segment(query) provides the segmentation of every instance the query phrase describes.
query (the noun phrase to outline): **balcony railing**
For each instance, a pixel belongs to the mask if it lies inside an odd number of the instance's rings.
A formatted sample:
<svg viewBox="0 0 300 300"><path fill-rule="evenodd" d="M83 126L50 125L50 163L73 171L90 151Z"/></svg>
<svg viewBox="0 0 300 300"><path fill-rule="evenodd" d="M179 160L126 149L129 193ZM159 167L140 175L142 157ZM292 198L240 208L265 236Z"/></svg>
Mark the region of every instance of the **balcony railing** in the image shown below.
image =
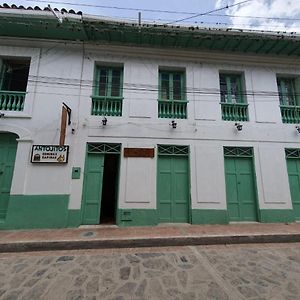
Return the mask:
<svg viewBox="0 0 300 300"><path fill-rule="evenodd" d="M25 98L26 92L10 91L0 91L0 110L5 111L23 111L24 107Z"/></svg>
<svg viewBox="0 0 300 300"><path fill-rule="evenodd" d="M221 103L222 117L223 120L230 121L248 121L248 104L240 103Z"/></svg>
<svg viewBox="0 0 300 300"><path fill-rule="evenodd" d="M92 96L92 109L91 113L92 115L111 116L121 116L122 114L122 102L123 98L121 97L113 97L107 98L99 96Z"/></svg>
<svg viewBox="0 0 300 300"><path fill-rule="evenodd" d="M282 120L283 123L300 123L300 106L296 106L280 105Z"/></svg>
<svg viewBox="0 0 300 300"><path fill-rule="evenodd" d="M167 118L182 119L186 119L187 117L187 105L188 101L184 100L158 100L158 117L161 118Z"/></svg>

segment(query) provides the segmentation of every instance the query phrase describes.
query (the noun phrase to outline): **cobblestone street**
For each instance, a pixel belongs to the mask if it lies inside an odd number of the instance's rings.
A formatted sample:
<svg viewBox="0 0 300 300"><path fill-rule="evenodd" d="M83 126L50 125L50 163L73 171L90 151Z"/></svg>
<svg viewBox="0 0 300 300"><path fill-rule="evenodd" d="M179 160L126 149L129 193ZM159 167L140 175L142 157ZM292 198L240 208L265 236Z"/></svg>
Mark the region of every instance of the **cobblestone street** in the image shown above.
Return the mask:
<svg viewBox="0 0 300 300"><path fill-rule="evenodd" d="M196 299L284 299L291 300L300 299L300 244L265 244L257 245L205 246L191 247L103 250L17 253L5 254L0 254L0 299L11 300L20 299L24 300L45 299L66 299L70 300L89 299L133 300L144 299L185 299L189 300Z"/></svg>

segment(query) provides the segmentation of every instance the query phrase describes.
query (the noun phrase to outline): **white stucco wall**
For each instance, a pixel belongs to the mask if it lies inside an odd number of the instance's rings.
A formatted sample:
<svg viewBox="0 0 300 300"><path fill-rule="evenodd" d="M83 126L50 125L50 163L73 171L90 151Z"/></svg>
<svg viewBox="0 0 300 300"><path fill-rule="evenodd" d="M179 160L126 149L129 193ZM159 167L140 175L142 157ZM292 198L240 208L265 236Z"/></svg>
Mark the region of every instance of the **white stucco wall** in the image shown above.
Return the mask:
<svg viewBox="0 0 300 300"><path fill-rule="evenodd" d="M300 74L300 66L295 64L292 69L286 67L289 61L282 58L264 63L262 59L255 61L253 57L217 55L192 52L187 53L167 51L156 53L154 49L123 48L103 46L85 46L81 44L55 43L33 43L22 41L7 40L1 41L0 56L12 56L31 57L30 75L34 80L29 81L24 112L0 119L0 131L11 131L17 133L20 137L11 194L70 194L69 209L80 209L86 146L87 142L121 143L123 147L154 147L158 144L167 144L190 145L191 192L192 208L219 209L226 209L223 146L250 146L255 148L255 165L260 208L290 208L291 204L285 158L284 148L299 147L300 136L296 131L294 125L282 124L277 94L276 74L290 74L295 76ZM156 208L156 178L157 152L154 158L124 158L122 152L120 170L120 186L118 204L120 208ZM120 64L124 67L123 117L107 117L109 123L104 128L101 124L101 117L90 116L90 108L95 64ZM178 125L176 129L171 128L169 119L161 119L157 118L158 78L159 67L177 68L186 71L188 107L188 120L177 120ZM246 95L249 106L249 122L243 122L243 130L237 133L233 122L222 121L219 94L219 71L238 72L244 75L246 90L255 93ZM62 101L66 103L72 108L72 125L67 128L66 144L70 144L70 155L68 164L62 166L30 164L30 152L32 144L58 144ZM81 179L71 180L71 171L74 166L82 168ZM265 96L257 91L263 91L274 96ZM73 127L76 134L70 133Z"/></svg>

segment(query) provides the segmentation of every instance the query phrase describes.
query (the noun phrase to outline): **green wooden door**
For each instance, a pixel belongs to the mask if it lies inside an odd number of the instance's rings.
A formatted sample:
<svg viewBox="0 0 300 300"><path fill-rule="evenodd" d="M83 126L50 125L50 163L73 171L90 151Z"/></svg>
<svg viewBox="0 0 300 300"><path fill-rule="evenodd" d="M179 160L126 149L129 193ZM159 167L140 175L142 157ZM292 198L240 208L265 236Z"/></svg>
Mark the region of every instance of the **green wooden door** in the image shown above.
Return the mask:
<svg viewBox="0 0 300 300"><path fill-rule="evenodd" d="M104 168L104 154L96 153L88 153L86 159L85 170L84 174L83 197L83 209L82 224L99 224L100 222L101 197L102 195L103 174Z"/></svg>
<svg viewBox="0 0 300 300"><path fill-rule="evenodd" d="M293 208L296 220L300 220L300 159L287 159L287 165L289 181L291 196Z"/></svg>
<svg viewBox="0 0 300 300"><path fill-rule="evenodd" d="M0 133L0 220L5 219L9 200L11 186L14 168L17 146L16 135L8 133Z"/></svg>
<svg viewBox="0 0 300 300"><path fill-rule="evenodd" d="M188 162L188 157L182 156L158 156L158 173L157 190L159 222L177 223L184 222L189 222L189 185Z"/></svg>
<svg viewBox="0 0 300 300"><path fill-rule="evenodd" d="M230 221L257 221L256 193L255 183L254 178L254 172L253 167L252 158L245 158L225 157L225 170L226 190L227 206L229 218Z"/></svg>

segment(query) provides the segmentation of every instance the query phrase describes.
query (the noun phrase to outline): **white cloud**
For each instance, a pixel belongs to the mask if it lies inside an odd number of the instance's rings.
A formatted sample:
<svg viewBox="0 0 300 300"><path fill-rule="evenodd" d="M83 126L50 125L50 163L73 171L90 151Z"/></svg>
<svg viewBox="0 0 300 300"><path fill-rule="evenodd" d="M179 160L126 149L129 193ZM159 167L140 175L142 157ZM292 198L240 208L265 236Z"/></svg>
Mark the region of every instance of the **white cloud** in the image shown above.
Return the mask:
<svg viewBox="0 0 300 300"><path fill-rule="evenodd" d="M300 0L253 0L243 4L231 7L225 11L227 15L231 15L230 20L233 28L240 28L277 31L295 32L300 33L300 20L292 20L295 19L300 19ZM223 7L225 3L223 0L217 0L214 7L218 8ZM232 5L236 4L242 0L232 0L227 4ZM290 20L282 20L282 18L287 18Z"/></svg>

